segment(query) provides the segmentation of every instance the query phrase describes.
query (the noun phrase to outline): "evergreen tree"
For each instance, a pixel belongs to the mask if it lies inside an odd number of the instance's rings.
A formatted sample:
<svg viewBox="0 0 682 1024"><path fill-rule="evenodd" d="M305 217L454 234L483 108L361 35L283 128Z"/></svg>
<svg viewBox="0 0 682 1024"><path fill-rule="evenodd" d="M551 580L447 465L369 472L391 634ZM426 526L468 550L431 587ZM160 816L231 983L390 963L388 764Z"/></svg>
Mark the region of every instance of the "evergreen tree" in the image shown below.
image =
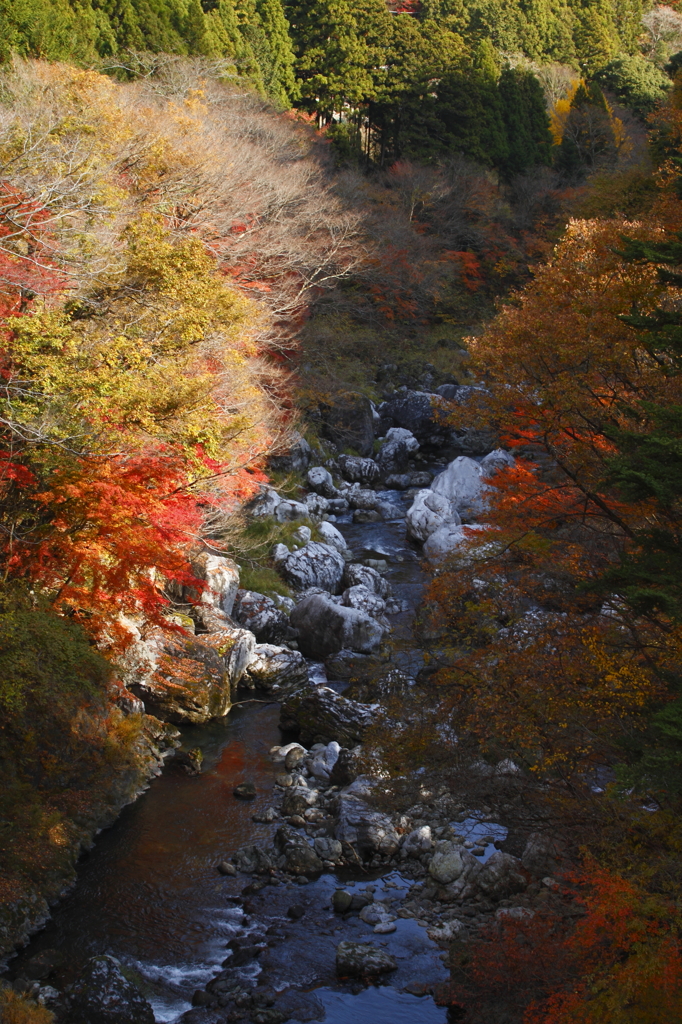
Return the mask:
<svg viewBox="0 0 682 1024"><path fill-rule="evenodd" d="M505 69L501 76L498 87L502 102L503 114L507 137L508 153L505 163L501 165L502 172L508 178L525 171L530 167L543 164L550 165L552 158L552 140L549 121L543 92L537 78L531 73Z"/></svg>
<svg viewBox="0 0 682 1024"><path fill-rule="evenodd" d="M267 65L262 68L264 84L268 96L280 107L287 108L298 95L298 86L294 72L295 58L289 33L289 26L280 0L257 0L257 9L267 45Z"/></svg>

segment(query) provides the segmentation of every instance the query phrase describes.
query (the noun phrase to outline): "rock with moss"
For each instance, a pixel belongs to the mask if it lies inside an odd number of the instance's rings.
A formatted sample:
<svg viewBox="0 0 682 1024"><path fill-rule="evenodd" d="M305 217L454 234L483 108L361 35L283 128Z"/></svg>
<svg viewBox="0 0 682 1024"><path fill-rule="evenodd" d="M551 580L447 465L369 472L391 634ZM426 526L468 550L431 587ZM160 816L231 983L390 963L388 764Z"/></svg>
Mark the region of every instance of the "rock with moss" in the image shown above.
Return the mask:
<svg viewBox="0 0 682 1024"><path fill-rule="evenodd" d="M241 678L255 647L255 638L250 633L251 643L244 643L240 635L247 631L229 630L200 637L189 636L159 628L148 631L146 636L133 644L123 659L124 681L131 692L143 701L145 709L163 721L177 724L188 723L196 724L224 716L230 711L232 687L235 679Z"/></svg>
<svg viewBox="0 0 682 1024"><path fill-rule="evenodd" d="M66 1024L154 1024L154 1014L151 1006L137 988L124 975L120 962L113 957L102 955L88 960L69 993Z"/></svg>

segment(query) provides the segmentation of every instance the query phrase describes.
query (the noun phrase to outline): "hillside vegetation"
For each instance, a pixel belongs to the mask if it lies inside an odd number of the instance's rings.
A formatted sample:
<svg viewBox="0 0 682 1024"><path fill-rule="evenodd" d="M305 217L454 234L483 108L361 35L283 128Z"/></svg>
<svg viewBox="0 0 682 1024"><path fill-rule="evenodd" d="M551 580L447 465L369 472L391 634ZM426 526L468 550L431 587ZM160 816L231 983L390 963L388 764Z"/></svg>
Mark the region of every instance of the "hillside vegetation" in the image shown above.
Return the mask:
<svg viewBox="0 0 682 1024"><path fill-rule="evenodd" d="M453 947L451 1005L471 1024L630 1024L682 1019L680 829L682 707L680 693L680 378L682 14L630 0L559 4L515 2L333 3L24 0L0 4L0 435L0 547L0 783L3 928L11 932L13 908L37 894L58 895L91 828L150 770L150 727L139 713L123 715L116 663L131 643L133 619L166 625L173 593L198 587L191 561L199 546L245 556L254 580L274 577L268 528L243 532L238 514L300 430L326 457L340 453L333 423L400 386L474 381L486 387L458 425L490 430L519 458L496 478L497 496L465 559L453 557L434 573L429 596L429 713L433 728L408 736L393 769L513 762L525 787L523 828L544 828L583 865L567 884L582 909L579 921L506 922L466 952ZM443 738L450 724L459 736L454 753ZM296 475L275 482L295 496ZM20 1021L26 1007L2 996Z"/></svg>

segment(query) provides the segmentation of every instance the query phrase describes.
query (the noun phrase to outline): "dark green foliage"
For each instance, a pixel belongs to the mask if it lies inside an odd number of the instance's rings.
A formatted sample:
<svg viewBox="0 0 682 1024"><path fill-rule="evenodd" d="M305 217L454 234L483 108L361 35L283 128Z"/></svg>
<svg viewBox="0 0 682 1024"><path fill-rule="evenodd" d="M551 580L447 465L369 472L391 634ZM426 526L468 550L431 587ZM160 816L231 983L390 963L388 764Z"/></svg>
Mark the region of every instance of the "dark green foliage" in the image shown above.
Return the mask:
<svg viewBox="0 0 682 1024"><path fill-rule="evenodd" d="M595 75L595 80L604 88L611 92L624 105L642 116L651 112L658 103L665 99L671 85L670 79L651 62L638 55L620 55L611 61Z"/></svg>
<svg viewBox="0 0 682 1024"><path fill-rule="evenodd" d="M8 61L12 54L91 65L129 50L199 55L234 60L237 70L280 107L288 107L299 92L293 71L294 57L281 0L204 0L203 4L198 0L0 0L0 60Z"/></svg>
<svg viewBox="0 0 682 1024"><path fill-rule="evenodd" d="M646 735L642 737L638 749L630 752L632 763L626 766L621 766L618 771L618 780L623 788L635 787L638 791L677 797L682 796L682 699L678 698L657 711L651 718Z"/></svg>
<svg viewBox="0 0 682 1024"><path fill-rule="evenodd" d="M552 159L552 141L544 96L538 80L531 74L507 70L502 73L498 86L502 104L502 111L507 135L508 151L506 162L502 166L503 173L509 178L526 170L530 167L544 164L549 165Z"/></svg>
<svg viewBox="0 0 682 1024"><path fill-rule="evenodd" d="M105 684L111 673L111 665L91 646L81 627L49 611L33 608L27 594L9 592L0 598L0 710L7 723L7 715L19 720L28 713L30 719L45 712L58 716L73 714L80 703L101 702Z"/></svg>

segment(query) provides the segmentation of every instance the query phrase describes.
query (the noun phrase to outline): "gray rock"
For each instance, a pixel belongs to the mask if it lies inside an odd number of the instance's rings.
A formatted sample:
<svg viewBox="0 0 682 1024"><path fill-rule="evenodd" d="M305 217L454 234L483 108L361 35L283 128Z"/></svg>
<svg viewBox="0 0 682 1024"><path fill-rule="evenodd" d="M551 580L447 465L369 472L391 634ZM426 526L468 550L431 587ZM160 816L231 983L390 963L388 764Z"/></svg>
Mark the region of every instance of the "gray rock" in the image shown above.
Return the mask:
<svg viewBox="0 0 682 1024"><path fill-rule="evenodd" d="M385 403L380 410L382 417L390 418L394 426L407 429L420 441L431 438L433 434L446 429L443 420L448 410L447 402L439 395L427 392L406 390L398 392Z"/></svg>
<svg viewBox="0 0 682 1024"><path fill-rule="evenodd" d="M327 544L316 542L311 542L300 550L289 554L276 567L286 581L299 590L304 590L310 587L318 587L330 593L337 593L345 566L344 557L334 548Z"/></svg>
<svg viewBox="0 0 682 1024"><path fill-rule="evenodd" d="M275 869L275 865L273 859L270 853L257 846L253 845L238 850L231 858L237 869L244 874L268 874Z"/></svg>
<svg viewBox="0 0 682 1024"><path fill-rule="evenodd" d="M312 774L317 778L329 783L331 773L338 759L341 748L338 742L332 740L324 749L316 754L313 760L311 767Z"/></svg>
<svg viewBox="0 0 682 1024"><path fill-rule="evenodd" d="M336 889L332 898L332 905L335 912L342 914L350 910L352 901L352 894L342 889Z"/></svg>
<svg viewBox="0 0 682 1024"><path fill-rule="evenodd" d="M411 474L401 474L393 473L385 477L385 484L388 489L404 490L416 486L429 486L430 482L430 476L427 480L426 484L422 485L418 485L413 483Z"/></svg>
<svg viewBox="0 0 682 1024"><path fill-rule="evenodd" d="M343 583L344 587L349 588L359 584L363 585L380 597L384 599L390 597L391 591L388 581L375 569L359 563L353 563L345 567L343 578Z"/></svg>
<svg viewBox="0 0 682 1024"><path fill-rule="evenodd" d="M254 634L259 643L272 644L286 637L289 629L289 622L286 613L279 608L271 598L253 591L241 589L237 591L232 614L237 623Z"/></svg>
<svg viewBox="0 0 682 1024"><path fill-rule="evenodd" d="M290 499L281 501L274 510L274 515L278 522L284 522L293 521L299 519L304 519L308 517L309 510L307 504Z"/></svg>
<svg viewBox="0 0 682 1024"><path fill-rule="evenodd" d="M354 845L363 856L370 857L376 854L385 857L389 857L396 853L400 844L400 838L390 817L370 808L363 797L368 793L368 786L364 777L358 777L352 785L338 794L336 801L337 821L336 834L337 840Z"/></svg>
<svg viewBox="0 0 682 1024"><path fill-rule="evenodd" d="M328 499L337 497L338 493L333 481L331 474L324 466L317 466L308 470L307 478L308 484L317 494Z"/></svg>
<svg viewBox="0 0 682 1024"><path fill-rule="evenodd" d="M290 553L289 548L282 543L276 543L271 550L271 556L274 562L277 567L286 560Z"/></svg>
<svg viewBox="0 0 682 1024"><path fill-rule="evenodd" d="M320 660L345 648L363 653L371 653L379 645L386 630L381 624L362 611L336 603L324 594L312 594L300 602L292 611L290 619L292 625L298 632L298 641L301 651L308 657Z"/></svg>
<svg viewBox="0 0 682 1024"><path fill-rule="evenodd" d="M409 476L409 486L415 488L429 488L434 475L428 471L416 471Z"/></svg>
<svg viewBox="0 0 682 1024"><path fill-rule="evenodd" d="M457 393L460 389L460 386L456 384L444 384L436 388L436 393L445 399L449 401L455 400Z"/></svg>
<svg viewBox="0 0 682 1024"><path fill-rule="evenodd" d="M396 915L391 913L389 909L381 903L375 902L362 909L359 914L359 918L365 923L374 926L385 924L396 920Z"/></svg>
<svg viewBox="0 0 682 1024"><path fill-rule="evenodd" d="M279 827L275 835L275 843L285 861L284 869L292 874L303 876L315 876L320 874L324 869L321 859L307 841L296 830L289 826L285 825Z"/></svg>
<svg viewBox="0 0 682 1024"><path fill-rule="evenodd" d="M338 459L339 468L344 478L350 482L356 482L366 484L371 484L376 482L380 479L381 472L378 465L373 459L347 455L341 455Z"/></svg>
<svg viewBox="0 0 682 1024"><path fill-rule="evenodd" d="M393 956L379 947L369 944L346 941L338 945L336 953L336 966L337 974L341 977L372 977L391 972L397 969L397 963Z"/></svg>
<svg viewBox="0 0 682 1024"><path fill-rule="evenodd" d="M305 525L301 525L294 531L293 538L299 545L306 545L312 538L312 533L311 528Z"/></svg>
<svg viewBox="0 0 682 1024"><path fill-rule="evenodd" d="M319 519L330 512L332 503L328 499L316 494L308 494L305 499L308 510L310 516Z"/></svg>
<svg viewBox="0 0 682 1024"><path fill-rule="evenodd" d="M529 872L539 878L547 876L555 876L561 873L562 866L566 858L562 845L558 840L547 834L536 832L529 836L521 858L522 865Z"/></svg>
<svg viewBox="0 0 682 1024"><path fill-rule="evenodd" d="M488 896L494 898L499 898L511 895L525 890L531 880L529 874L519 859L498 849L485 863L476 881L477 886Z"/></svg>
<svg viewBox="0 0 682 1024"><path fill-rule="evenodd" d="M382 520L386 522L390 522L400 520L406 518L406 514L403 508L391 502L379 500L376 505L375 509L379 514Z"/></svg>
<svg viewBox="0 0 682 1024"><path fill-rule="evenodd" d="M333 863L340 863L342 859L342 844L337 840L326 836L324 837L319 837L314 840L314 849L318 856L324 861L329 861Z"/></svg>
<svg viewBox="0 0 682 1024"><path fill-rule="evenodd" d="M424 542L434 533L443 526L459 524L460 520L447 496L426 489L418 492L406 515L406 528L408 537L417 541Z"/></svg>
<svg viewBox="0 0 682 1024"><path fill-rule="evenodd" d="M470 524L465 527L453 522L441 526L428 537L424 545L424 554L432 561L438 561L460 549L465 550L472 537L471 532L484 529L481 524Z"/></svg>
<svg viewBox="0 0 682 1024"><path fill-rule="evenodd" d="M401 844L401 857L404 859L410 857L415 858L419 858L422 854L430 852L433 847L432 835L429 825L419 827L405 836Z"/></svg>
<svg viewBox="0 0 682 1024"><path fill-rule="evenodd" d="M362 488L355 485L346 492L346 499L351 508L366 511L376 510L379 500L377 493L370 489Z"/></svg>
<svg viewBox="0 0 682 1024"><path fill-rule="evenodd" d="M329 781L331 785L345 787L353 783L361 771L358 754L353 750L344 747L340 747L339 755L329 776Z"/></svg>
<svg viewBox="0 0 682 1024"><path fill-rule="evenodd" d="M282 814L287 817L291 817L295 815L303 815L308 808L313 806L317 803L319 795L317 791L305 786L294 786L287 789L282 802Z"/></svg>
<svg viewBox="0 0 682 1024"><path fill-rule="evenodd" d="M357 609L374 618L377 618L385 613L386 605L384 600L375 593L373 589L368 588L365 584L361 583L353 586L347 589L343 592L342 598L344 606Z"/></svg>
<svg viewBox="0 0 682 1024"><path fill-rule="evenodd" d="M270 457L269 464L272 469L281 472L304 472L310 463L312 456L312 451L307 441L300 434L296 433L292 435L290 451Z"/></svg>
<svg viewBox="0 0 682 1024"><path fill-rule="evenodd" d="M324 543L334 548L345 558L351 557L351 553L341 532L332 524L328 522L319 523L318 532Z"/></svg>
<svg viewBox="0 0 682 1024"><path fill-rule="evenodd" d="M154 1014L151 1006L134 985L123 976L119 961L110 956L103 955L89 959L74 984L68 998L68 1021L74 1024L154 1024Z"/></svg>
<svg viewBox="0 0 682 1024"><path fill-rule="evenodd" d="M366 730L376 722L378 709L375 705L367 705L345 698L330 688L322 686L304 688L291 695L282 703L281 724L283 729L294 729L298 731L303 743L323 742L327 744L335 740L343 747L351 748L361 741Z"/></svg>
<svg viewBox="0 0 682 1024"><path fill-rule="evenodd" d="M237 799L248 800L254 799L257 795L257 790L255 784L248 782L243 782L234 787L233 794Z"/></svg>
<svg viewBox="0 0 682 1024"><path fill-rule="evenodd" d="M233 695L247 669L255 657L256 639L253 633L245 629L230 628L201 636L201 640L212 648L222 659Z"/></svg>
<svg viewBox="0 0 682 1024"><path fill-rule="evenodd" d="M254 657L248 667L242 682L248 687L270 694L276 694L278 699L285 694L293 692L308 683L308 665L302 654L298 651L269 644L260 644L255 646Z"/></svg>
<svg viewBox="0 0 682 1024"><path fill-rule="evenodd" d="M192 558L191 567L195 576L207 584L198 596L200 605L221 617L231 616L235 599L239 585L239 568L231 559L204 551ZM195 600L197 595L189 588L185 588L184 601ZM226 618L225 625L229 624Z"/></svg>
<svg viewBox="0 0 682 1024"><path fill-rule="evenodd" d="M480 465L482 472L484 476L490 476L501 469L515 466L515 460L511 454L505 450L499 448L490 452L481 460Z"/></svg>
<svg viewBox="0 0 682 1024"><path fill-rule="evenodd" d="M428 867L429 873L434 880L443 886L458 880L465 870L465 866L463 858L463 849L455 844L448 842L442 842L438 844L437 850L430 862Z"/></svg>
<svg viewBox="0 0 682 1024"><path fill-rule="evenodd" d="M254 517L261 518L274 515L276 510L282 499L275 489L266 485L261 485L259 494L247 505L247 509L250 515Z"/></svg>
<svg viewBox="0 0 682 1024"><path fill-rule="evenodd" d="M394 473L399 473L406 467L410 457L419 450L419 442L410 431L400 427L394 427L388 431L376 459L381 471L382 475Z"/></svg>
<svg viewBox="0 0 682 1024"><path fill-rule="evenodd" d="M432 491L448 500L454 510L469 517L479 515L485 507L483 473L478 463L465 456L460 456L449 464L447 468L436 477L431 486Z"/></svg>

